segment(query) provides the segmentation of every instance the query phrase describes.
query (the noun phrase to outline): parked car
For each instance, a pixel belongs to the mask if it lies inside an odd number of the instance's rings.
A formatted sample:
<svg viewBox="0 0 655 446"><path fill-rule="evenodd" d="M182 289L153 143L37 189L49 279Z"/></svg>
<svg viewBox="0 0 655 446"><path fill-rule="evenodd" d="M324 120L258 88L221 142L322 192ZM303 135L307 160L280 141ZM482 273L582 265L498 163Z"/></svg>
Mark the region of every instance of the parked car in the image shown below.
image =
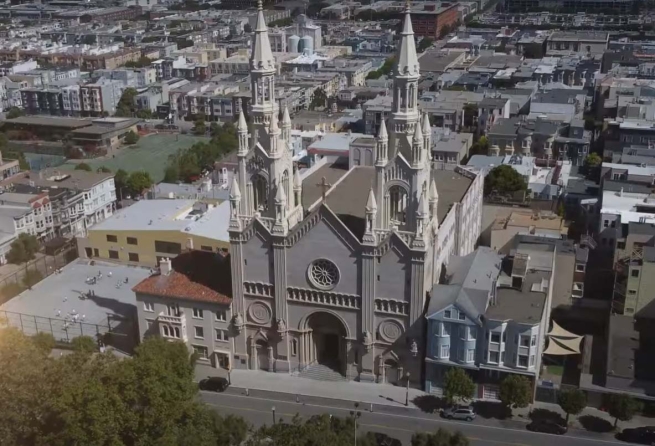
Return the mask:
<svg viewBox="0 0 655 446"><path fill-rule="evenodd" d="M470 406L463 406L453 406L446 409L442 412L442 417L449 419L456 419L470 421L474 420L476 416L474 409Z"/></svg>
<svg viewBox="0 0 655 446"><path fill-rule="evenodd" d="M198 387L202 390L206 390L210 391L221 392L225 391L229 385L229 383L227 379L223 377L209 377L209 378L201 380Z"/></svg>
<svg viewBox="0 0 655 446"><path fill-rule="evenodd" d="M630 429L623 429L621 433L617 434L617 438L623 441L647 445L651 446L655 446L655 426L648 426L646 427L642 427Z"/></svg>
<svg viewBox="0 0 655 446"><path fill-rule="evenodd" d="M548 420L535 420L528 424L527 429L534 432L549 433L549 434L562 435L568 431L567 427L560 424L554 421Z"/></svg>

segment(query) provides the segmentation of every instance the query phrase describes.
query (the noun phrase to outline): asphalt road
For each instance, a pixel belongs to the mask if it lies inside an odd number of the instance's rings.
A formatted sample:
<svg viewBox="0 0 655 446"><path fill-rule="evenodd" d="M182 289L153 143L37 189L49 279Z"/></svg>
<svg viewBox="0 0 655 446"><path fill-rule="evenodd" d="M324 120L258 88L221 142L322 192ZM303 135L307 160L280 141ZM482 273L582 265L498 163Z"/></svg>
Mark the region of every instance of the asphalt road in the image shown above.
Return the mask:
<svg viewBox="0 0 655 446"><path fill-rule="evenodd" d="M459 430L468 437L472 446L554 446L594 446L624 445L628 444L615 440L610 436L583 431L572 431L563 436L528 432L525 428L526 422L478 419L472 423L440 419L438 415L420 414L410 410L394 410L394 414L386 411L378 405L371 414L368 407L359 407L361 414L358 424L360 431L383 432L401 440L404 445L409 445L412 434L418 431L436 431L439 427L451 430ZM309 399L296 403L293 396L286 396L274 393L265 393L245 395L230 392L225 393L201 392L201 399L213 407L219 412L240 415L256 427L273 423L273 406L277 421L290 419L296 414L306 417L327 413L342 417L349 416L352 407L339 407L338 403L334 405L318 399Z"/></svg>

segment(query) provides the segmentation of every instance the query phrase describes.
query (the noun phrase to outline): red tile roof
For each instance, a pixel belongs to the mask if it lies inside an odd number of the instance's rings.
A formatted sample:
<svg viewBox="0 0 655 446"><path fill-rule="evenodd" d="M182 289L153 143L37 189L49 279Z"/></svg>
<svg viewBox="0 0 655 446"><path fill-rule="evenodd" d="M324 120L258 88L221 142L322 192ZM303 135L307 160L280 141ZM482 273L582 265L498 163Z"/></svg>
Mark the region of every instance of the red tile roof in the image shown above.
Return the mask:
<svg viewBox="0 0 655 446"><path fill-rule="evenodd" d="M172 260L173 270L169 275L154 274L133 287L133 292L159 296L214 303L231 304L231 283L230 260L229 256L224 257L214 253L201 251L189 251L181 254Z"/></svg>

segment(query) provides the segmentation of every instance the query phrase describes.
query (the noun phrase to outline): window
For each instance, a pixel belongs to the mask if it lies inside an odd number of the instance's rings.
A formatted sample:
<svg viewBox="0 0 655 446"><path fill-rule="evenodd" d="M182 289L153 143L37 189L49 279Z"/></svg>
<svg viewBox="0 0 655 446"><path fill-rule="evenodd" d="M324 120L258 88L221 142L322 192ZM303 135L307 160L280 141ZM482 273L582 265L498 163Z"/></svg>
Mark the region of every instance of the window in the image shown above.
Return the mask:
<svg viewBox="0 0 655 446"><path fill-rule="evenodd" d="M520 346L523 347L529 347L530 345L530 336L520 336Z"/></svg>
<svg viewBox="0 0 655 446"><path fill-rule="evenodd" d="M99 250L98 248L94 248L94 257L99 257Z"/></svg>
<svg viewBox="0 0 655 446"><path fill-rule="evenodd" d="M153 303L149 302L144 302L144 311L149 312L154 312L154 307Z"/></svg>
<svg viewBox="0 0 655 446"><path fill-rule="evenodd" d="M638 278L639 276L639 270L637 269L632 269L631 272L631 276L635 278Z"/></svg>
<svg viewBox="0 0 655 446"><path fill-rule="evenodd" d="M441 347L441 353L440 358L444 359L448 359L450 355L450 347L449 345L445 345Z"/></svg>
<svg viewBox="0 0 655 446"><path fill-rule="evenodd" d="M490 351L489 354L488 362L498 364L499 362L499 352L495 351Z"/></svg>
<svg viewBox="0 0 655 446"><path fill-rule="evenodd" d="M530 355L530 361L529 366L532 367L535 365L535 355Z"/></svg>
<svg viewBox="0 0 655 446"><path fill-rule="evenodd" d="M128 257L130 262L139 262L139 254L137 253L128 253Z"/></svg>
<svg viewBox="0 0 655 446"><path fill-rule="evenodd" d="M447 337L450 336L450 325L445 323L441 323L441 336Z"/></svg>
<svg viewBox="0 0 655 446"><path fill-rule="evenodd" d="M460 325L459 328L459 335L460 339L465 340L467 339L467 327L463 325Z"/></svg>
<svg viewBox="0 0 655 446"><path fill-rule="evenodd" d="M475 360L475 349L468 349L467 351L467 355L466 362L474 362Z"/></svg>
<svg viewBox="0 0 655 446"><path fill-rule="evenodd" d="M170 331L168 326L164 325L162 327L162 335L166 337L170 337Z"/></svg>
<svg viewBox="0 0 655 446"><path fill-rule="evenodd" d="M199 319L203 319L204 316L203 311L202 309L197 308L193 308L193 318Z"/></svg>
<svg viewBox="0 0 655 446"><path fill-rule="evenodd" d="M575 267L575 271L578 272L585 272L585 264L581 264L577 263Z"/></svg>
<svg viewBox="0 0 655 446"><path fill-rule="evenodd" d="M168 306L167 304L167 315L169 316L173 316L178 317L180 313L179 314L179 309L177 305L173 304L169 304Z"/></svg>
<svg viewBox="0 0 655 446"><path fill-rule="evenodd" d="M291 355L293 356L297 356L298 342L295 338L291 343ZM355 352L355 361L356 363L357 352Z"/></svg>
<svg viewBox="0 0 655 446"><path fill-rule="evenodd" d="M491 335L491 343L495 344L499 344L500 342L500 333L494 332L492 332Z"/></svg>
<svg viewBox="0 0 655 446"><path fill-rule="evenodd" d="M500 357L500 363L504 363L505 359L505 353L506 352L502 351Z"/></svg>
<svg viewBox="0 0 655 446"><path fill-rule="evenodd" d="M227 342L228 340L228 335L227 330L221 329L216 329L215 332L215 339L216 341Z"/></svg>
<svg viewBox="0 0 655 446"><path fill-rule="evenodd" d="M466 320L466 318L465 314L461 311L459 313L459 320Z"/></svg>
<svg viewBox="0 0 655 446"><path fill-rule="evenodd" d="M504 344L507 340L507 331L504 331L502 337L502 341Z"/></svg>
<svg viewBox="0 0 655 446"><path fill-rule="evenodd" d="M630 289L629 291L628 289L628 294L631 295L636 295L636 290L632 289Z"/></svg>
<svg viewBox="0 0 655 446"><path fill-rule="evenodd" d="M208 348L205 346L199 346L193 345L193 349L196 354L197 354L199 358L204 359L208 359Z"/></svg>
<svg viewBox="0 0 655 446"><path fill-rule="evenodd" d="M535 335L534 334L531 338L531 346L536 346L537 336Z"/></svg>
<svg viewBox="0 0 655 446"><path fill-rule="evenodd" d="M195 326L194 329L194 337L198 339L203 339L204 337L204 328L200 326Z"/></svg>
<svg viewBox="0 0 655 446"><path fill-rule="evenodd" d="M181 254L181 243L177 243L155 240L155 251L159 253L174 254Z"/></svg>
<svg viewBox="0 0 655 446"><path fill-rule="evenodd" d="M574 282L573 285L572 296L575 297L581 297L583 296L584 288L584 284L581 282Z"/></svg>
<svg viewBox="0 0 655 446"><path fill-rule="evenodd" d="M222 309L224 310L217 310L215 313L215 320L225 322L227 318L226 311L226 310Z"/></svg>
<svg viewBox="0 0 655 446"><path fill-rule="evenodd" d="M213 250L213 248L211 246L201 245L201 250L206 251L212 252Z"/></svg>
<svg viewBox="0 0 655 446"><path fill-rule="evenodd" d="M445 310L444 313L444 318L449 319L451 318L451 310Z"/></svg>
<svg viewBox="0 0 655 446"><path fill-rule="evenodd" d="M475 327L469 327L469 334L468 339L471 340L475 340L477 337L477 328Z"/></svg>
<svg viewBox="0 0 655 446"><path fill-rule="evenodd" d="M528 366L528 359L529 361L528 355L518 355L518 361L517 366L520 367L527 368Z"/></svg>
<svg viewBox="0 0 655 446"><path fill-rule="evenodd" d="M154 324L154 320L150 319L146 319L146 327L148 331L152 326Z"/></svg>
<svg viewBox="0 0 655 446"><path fill-rule="evenodd" d="M106 235L106 238L107 242L117 242L117 236L115 235Z"/></svg>
<svg viewBox="0 0 655 446"><path fill-rule="evenodd" d="M609 227L609 220L604 220L603 227L604 225L604 229L605 228Z"/></svg>
<svg viewBox="0 0 655 446"><path fill-rule="evenodd" d="M119 259L119 255L118 251L113 250L109 250L108 253L110 259Z"/></svg>
<svg viewBox="0 0 655 446"><path fill-rule="evenodd" d="M127 244L132 245L137 245L138 243L137 238L133 237L127 237Z"/></svg>

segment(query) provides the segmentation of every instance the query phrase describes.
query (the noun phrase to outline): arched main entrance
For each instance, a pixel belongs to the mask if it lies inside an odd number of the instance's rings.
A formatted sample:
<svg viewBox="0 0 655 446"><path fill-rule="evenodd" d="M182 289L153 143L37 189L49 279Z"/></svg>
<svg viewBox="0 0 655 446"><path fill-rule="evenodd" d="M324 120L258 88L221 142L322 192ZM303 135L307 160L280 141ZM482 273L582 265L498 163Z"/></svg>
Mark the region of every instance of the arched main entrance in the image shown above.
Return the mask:
<svg viewBox="0 0 655 446"><path fill-rule="evenodd" d="M346 339L347 333L346 328L341 320L336 316L330 313L321 311L313 314L308 318L306 323L307 327L310 331L309 335L308 364L317 363L327 366L345 376L347 358L346 357Z"/></svg>

